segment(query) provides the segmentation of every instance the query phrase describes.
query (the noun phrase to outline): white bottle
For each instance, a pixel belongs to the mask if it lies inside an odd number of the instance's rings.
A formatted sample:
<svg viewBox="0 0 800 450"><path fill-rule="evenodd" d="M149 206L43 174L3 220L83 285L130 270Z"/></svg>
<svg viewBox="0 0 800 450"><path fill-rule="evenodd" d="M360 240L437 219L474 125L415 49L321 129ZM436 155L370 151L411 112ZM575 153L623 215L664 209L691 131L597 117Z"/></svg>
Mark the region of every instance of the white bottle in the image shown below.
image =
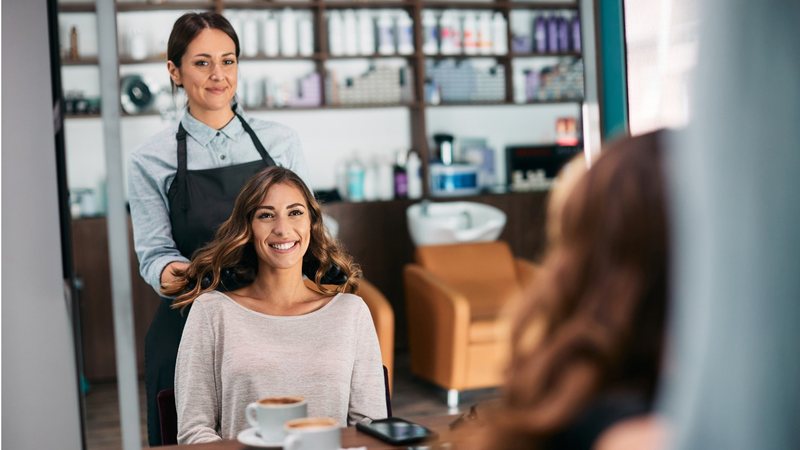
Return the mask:
<svg viewBox="0 0 800 450"><path fill-rule="evenodd" d="M495 54L506 54L508 50L507 35L507 23L505 18L501 12L495 12L492 22L493 36L493 50Z"/></svg>
<svg viewBox="0 0 800 450"><path fill-rule="evenodd" d="M364 176L364 181L363 196L365 201L373 201L378 199L378 182L379 184L378 175L378 167L376 161L367 162L365 169Z"/></svg>
<svg viewBox="0 0 800 450"><path fill-rule="evenodd" d="M379 160L377 169L378 191L378 198L381 200L392 200L394 197L394 179L392 162L388 159L384 157Z"/></svg>
<svg viewBox="0 0 800 450"><path fill-rule="evenodd" d="M478 32L478 43L479 53L487 55L493 53L493 27L491 13L487 11L481 13L479 17Z"/></svg>
<svg viewBox="0 0 800 450"><path fill-rule="evenodd" d="M474 13L471 11L464 11L463 18L463 50L465 54L472 55L478 54L478 28Z"/></svg>
<svg viewBox="0 0 800 450"><path fill-rule="evenodd" d="M456 53L455 45L454 44L455 40L453 35L454 31L454 20L452 11L445 11L441 14L439 27L440 33L440 50L443 55L451 55Z"/></svg>
<svg viewBox="0 0 800 450"><path fill-rule="evenodd" d="M527 89L526 83L527 79L524 73L518 70L514 72L513 79L513 84L514 102L519 104L523 104L527 102L526 87Z"/></svg>
<svg viewBox="0 0 800 450"><path fill-rule="evenodd" d="M280 41L281 55L286 56L297 56L298 50L298 43L297 24L294 10L288 8L284 8L281 14L280 25Z"/></svg>
<svg viewBox="0 0 800 450"><path fill-rule="evenodd" d="M268 12L264 19L263 34L263 50L265 55L273 57L279 55L280 48L279 43L279 32L277 19L274 14Z"/></svg>
<svg viewBox="0 0 800 450"><path fill-rule="evenodd" d="M451 35L452 39L452 43L454 54L458 54L462 53L463 46L463 42L462 23L461 18L456 12L452 12L452 19L451 21L452 31Z"/></svg>
<svg viewBox="0 0 800 450"><path fill-rule="evenodd" d="M404 55L409 55L414 52L413 21L407 12L401 11L397 19L396 25L397 34L396 32L398 43L398 53Z"/></svg>
<svg viewBox="0 0 800 450"><path fill-rule="evenodd" d="M354 56L358 54L359 48L357 34L357 21L355 11L352 9L346 9L343 14L344 40L345 55Z"/></svg>
<svg viewBox="0 0 800 450"><path fill-rule="evenodd" d="M329 51L332 56L340 56L344 54L343 26L341 14L339 10L334 10L329 13L329 20L328 24L329 36L328 42L329 46Z"/></svg>
<svg viewBox="0 0 800 450"><path fill-rule="evenodd" d="M367 9L361 9L358 13L358 23L359 31L358 35L359 41L359 53L362 55L374 55L376 52L375 46L374 23L372 12Z"/></svg>
<svg viewBox="0 0 800 450"><path fill-rule="evenodd" d="M248 18L244 20L241 44L241 51L243 56L248 57L255 57L258 53L258 24L254 18Z"/></svg>
<svg viewBox="0 0 800 450"><path fill-rule="evenodd" d="M422 197L422 179L420 169L421 171L421 161L416 151L412 150L409 154L406 164L406 168L408 188L408 197L411 199L417 199Z"/></svg>
<svg viewBox="0 0 800 450"><path fill-rule="evenodd" d="M389 10L381 10L378 21L378 52L383 55L391 55L396 53L393 29L393 22Z"/></svg>
<svg viewBox="0 0 800 450"><path fill-rule="evenodd" d="M423 43L423 52L427 55L435 55L438 51L438 33L436 17L433 11L429 10L424 10L422 16L424 34Z"/></svg>
<svg viewBox="0 0 800 450"><path fill-rule="evenodd" d="M298 25L299 41L299 53L303 56L310 56L314 53L313 34L313 27L311 15L305 14L299 19Z"/></svg>

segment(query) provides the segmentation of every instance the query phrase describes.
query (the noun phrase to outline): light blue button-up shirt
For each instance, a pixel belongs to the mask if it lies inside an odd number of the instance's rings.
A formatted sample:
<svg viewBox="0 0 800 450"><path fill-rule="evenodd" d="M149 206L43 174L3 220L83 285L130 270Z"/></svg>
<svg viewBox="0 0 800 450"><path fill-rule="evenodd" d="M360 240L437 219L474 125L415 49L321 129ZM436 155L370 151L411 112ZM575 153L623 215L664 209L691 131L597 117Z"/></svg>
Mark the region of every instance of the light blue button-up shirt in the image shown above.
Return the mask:
<svg viewBox="0 0 800 450"><path fill-rule="evenodd" d="M174 261L188 261L177 249L172 234L167 193L177 171L177 124L159 133L131 154L128 179L130 211L133 225L134 245L140 264L140 275L159 293L161 274L166 265ZM187 133L187 170L199 170L222 167L251 162L261 158L252 141L236 117L220 130L213 129L186 112L181 121ZM238 108L238 113L246 120L277 165L293 170L309 185L308 170L298 135L291 129L280 124L248 117Z"/></svg>

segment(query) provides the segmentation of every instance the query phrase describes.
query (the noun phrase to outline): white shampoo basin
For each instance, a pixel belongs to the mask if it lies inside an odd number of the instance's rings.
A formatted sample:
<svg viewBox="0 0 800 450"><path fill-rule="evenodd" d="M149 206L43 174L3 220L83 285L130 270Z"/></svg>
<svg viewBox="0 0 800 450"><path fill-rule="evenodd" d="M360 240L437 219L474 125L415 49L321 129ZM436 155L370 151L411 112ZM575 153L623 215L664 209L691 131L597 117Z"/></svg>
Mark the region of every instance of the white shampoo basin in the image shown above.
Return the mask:
<svg viewBox="0 0 800 450"><path fill-rule="evenodd" d="M448 244L467 242L494 241L499 237L506 223L506 214L498 208L481 203L460 201L435 203L424 201L413 205L406 210L408 226L412 241L416 246Z"/></svg>

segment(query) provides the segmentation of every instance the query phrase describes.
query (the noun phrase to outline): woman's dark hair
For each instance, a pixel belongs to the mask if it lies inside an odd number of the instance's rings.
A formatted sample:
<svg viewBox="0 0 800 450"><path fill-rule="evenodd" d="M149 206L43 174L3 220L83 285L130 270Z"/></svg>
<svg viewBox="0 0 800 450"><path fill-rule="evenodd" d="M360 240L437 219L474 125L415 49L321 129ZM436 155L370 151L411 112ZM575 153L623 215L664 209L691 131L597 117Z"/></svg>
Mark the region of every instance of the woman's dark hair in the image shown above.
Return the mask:
<svg viewBox="0 0 800 450"><path fill-rule="evenodd" d="M223 15L213 12L205 12L199 13L191 12L183 15L177 19L170 34L167 49L167 60L172 62L176 67L180 68L182 58L185 53L188 46L203 29L216 29L221 31L228 35L233 41L235 45L235 53L238 60L240 53L240 47L238 38L236 33L229 21ZM171 81L174 90L177 86Z"/></svg>
<svg viewBox="0 0 800 450"><path fill-rule="evenodd" d="M362 271L343 250L337 241L329 235L324 225L319 204L301 178L289 169L274 166L262 170L248 181L237 197L230 217L219 227L213 240L202 248L196 251L188 268L177 272L177 280L162 288L162 294L175 297L173 308L188 306L201 294L215 289L221 284L223 270L230 270L241 284L251 284L257 273L259 260L252 242L252 222L256 211L268 191L275 185L282 184L293 186L300 190L308 207L311 222L310 241L304 260L312 258L320 262L313 279L318 291L330 296L338 292L356 292ZM322 285L322 277L334 266L338 267L346 278L345 283L340 285Z"/></svg>
<svg viewBox="0 0 800 450"><path fill-rule="evenodd" d="M512 349L501 406L490 434L491 447L509 450L544 448L550 437L563 431L599 396L620 389L635 393L648 403L653 401L660 374L668 296L669 236L665 179L663 171L661 133L653 133L613 143L578 181L566 198L558 218L561 236L548 251L536 284L517 308L512 329Z"/></svg>

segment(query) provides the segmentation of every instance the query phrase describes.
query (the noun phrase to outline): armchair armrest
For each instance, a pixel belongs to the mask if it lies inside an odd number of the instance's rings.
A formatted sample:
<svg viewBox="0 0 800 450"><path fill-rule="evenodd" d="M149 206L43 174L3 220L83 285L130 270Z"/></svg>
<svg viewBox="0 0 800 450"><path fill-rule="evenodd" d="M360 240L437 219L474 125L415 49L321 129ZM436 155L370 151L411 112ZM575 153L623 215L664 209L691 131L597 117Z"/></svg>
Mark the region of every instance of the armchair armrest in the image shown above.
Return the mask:
<svg viewBox="0 0 800 450"><path fill-rule="evenodd" d="M420 375L441 385L457 389L464 385L465 378L470 312L470 305L467 299L452 288L417 264L407 264L404 269L404 275L411 356L412 372Z"/></svg>
<svg viewBox="0 0 800 450"><path fill-rule="evenodd" d="M395 317L392 307L384 295L372 284L365 279L361 279L356 294L360 296L368 306L376 329L382 356L383 364L387 368L390 388L392 384L394 347Z"/></svg>

